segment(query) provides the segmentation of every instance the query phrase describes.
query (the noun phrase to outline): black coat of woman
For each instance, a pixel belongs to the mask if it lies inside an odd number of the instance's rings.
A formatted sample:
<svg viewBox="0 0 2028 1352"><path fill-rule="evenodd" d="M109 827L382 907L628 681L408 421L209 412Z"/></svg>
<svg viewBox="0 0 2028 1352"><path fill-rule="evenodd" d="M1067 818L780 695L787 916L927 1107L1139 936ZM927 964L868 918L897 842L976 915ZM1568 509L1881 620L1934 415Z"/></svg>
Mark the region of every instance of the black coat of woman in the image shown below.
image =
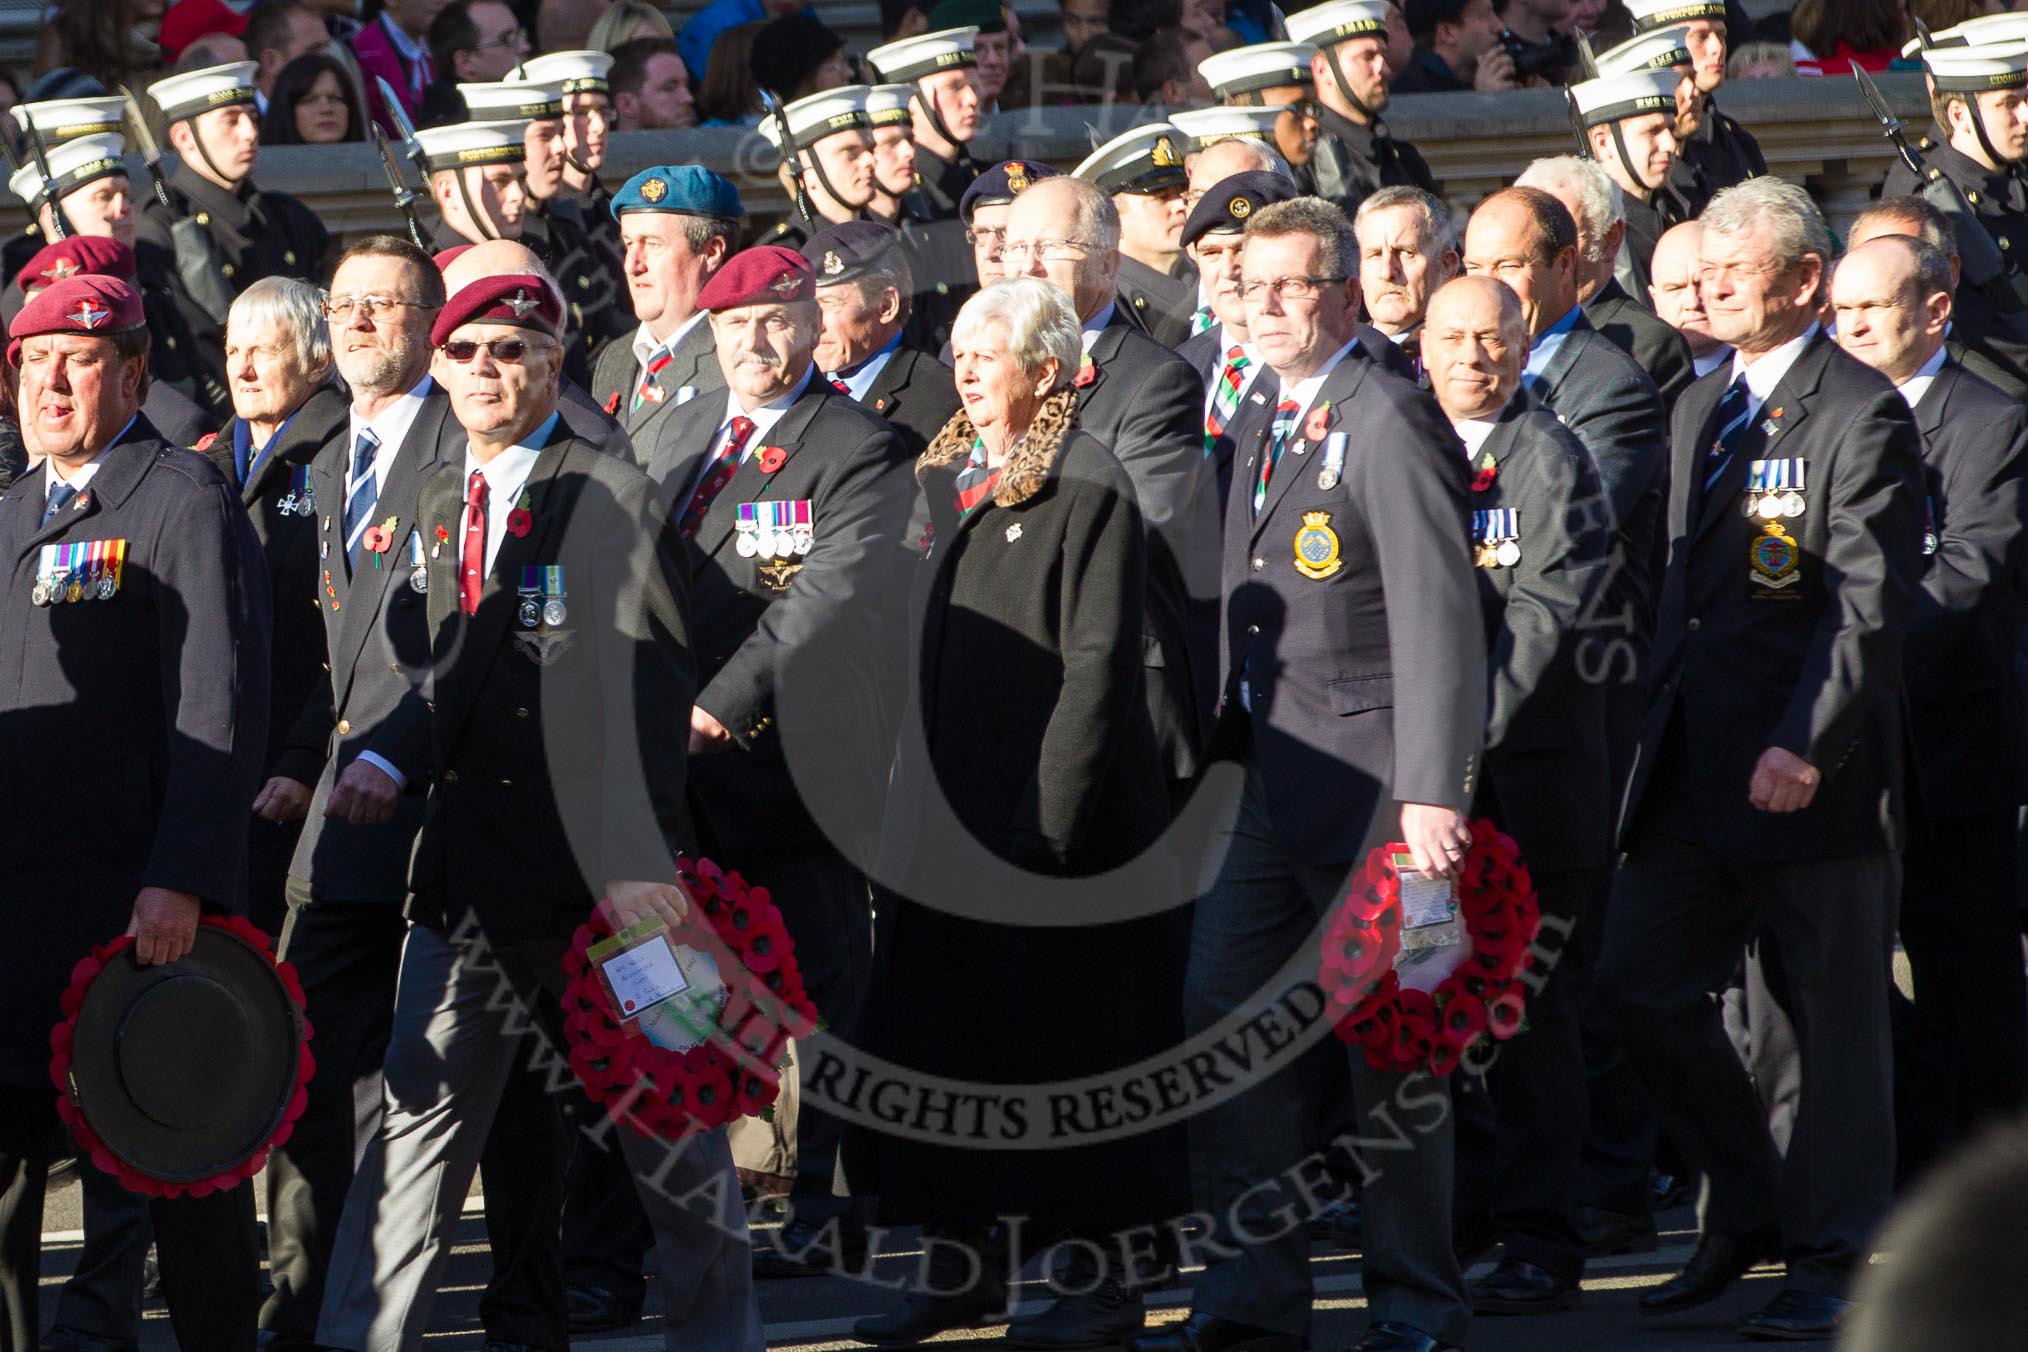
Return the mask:
<svg viewBox="0 0 2028 1352"><path fill-rule="evenodd" d="M1005 1085L1043 1085L1124 1069L1181 1041L1181 985L1188 929L1175 866L1159 841L1169 821L1165 779L1143 693L1142 608L1147 550L1130 480L1104 444L1075 428L1075 398L1067 388L1050 395L1005 461L993 495L960 519L954 481L975 441L971 420L961 411L917 462L932 526L915 581L911 687L884 830L876 964L865 1033L874 1052L914 1075ZM884 1220L964 1226L1018 1213L1031 1219L1036 1244L1065 1229L1089 1233L1161 1220L1188 1209L1182 1130L1165 1129L1095 1146L1012 1151L952 1148L894 1134L861 1133L852 1154L854 1191L878 1191ZM1158 900L1140 918L1099 924L1035 923L1076 879L1119 878L1119 893ZM1096 1124L1098 1112L1080 1097L1074 1122ZM1024 1139L1044 1140L1052 1123L1029 1121Z"/></svg>

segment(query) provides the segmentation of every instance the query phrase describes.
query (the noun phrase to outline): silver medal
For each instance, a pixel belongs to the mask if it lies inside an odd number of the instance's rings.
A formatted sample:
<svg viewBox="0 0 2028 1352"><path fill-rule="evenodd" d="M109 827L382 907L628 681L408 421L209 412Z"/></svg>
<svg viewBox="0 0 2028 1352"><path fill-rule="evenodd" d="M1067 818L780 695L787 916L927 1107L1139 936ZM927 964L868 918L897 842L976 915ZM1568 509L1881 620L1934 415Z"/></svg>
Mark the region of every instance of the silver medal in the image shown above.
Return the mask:
<svg viewBox="0 0 2028 1352"><path fill-rule="evenodd" d="M1330 468L1326 468L1320 472L1317 480L1318 488L1323 491L1328 491L1336 487L1340 480L1340 476L1338 472Z"/></svg>
<svg viewBox="0 0 2028 1352"><path fill-rule="evenodd" d="M428 589L428 571L426 565L418 564L412 570L409 577L409 584L414 592L421 593L426 593Z"/></svg>
<svg viewBox="0 0 2028 1352"><path fill-rule="evenodd" d="M755 538L755 531L741 529L738 533L735 546L737 553L742 557L754 557L758 552L758 545Z"/></svg>
<svg viewBox="0 0 2028 1352"><path fill-rule="evenodd" d="M1784 514L1789 517L1798 517L1805 512L1805 500L1800 492L1795 490L1791 490L1783 495L1782 503Z"/></svg>
<svg viewBox="0 0 2028 1352"><path fill-rule="evenodd" d="M98 579L96 590L98 599L109 600L113 598L117 590L116 582L110 573L105 573Z"/></svg>
<svg viewBox="0 0 2028 1352"><path fill-rule="evenodd" d="M1496 561L1503 567L1513 567L1520 561L1521 555L1520 547L1515 540L1510 539L1500 543L1495 553Z"/></svg>
<svg viewBox="0 0 2028 1352"><path fill-rule="evenodd" d="M51 593L50 587L46 581L38 581L32 589L31 598L33 604L37 606L44 606L50 603Z"/></svg>
<svg viewBox="0 0 2028 1352"><path fill-rule="evenodd" d="M1757 508L1757 513L1762 519L1771 520L1779 519L1783 514L1784 508L1782 495L1770 493L1760 498Z"/></svg>
<svg viewBox="0 0 2028 1352"><path fill-rule="evenodd" d="M541 608L538 602L532 597L528 597L521 602L518 612L518 619L523 628L535 628L541 620Z"/></svg>
<svg viewBox="0 0 2028 1352"><path fill-rule="evenodd" d="M544 603L542 610L542 617L545 624L551 627L561 627L568 616L564 601L559 598L551 598Z"/></svg>

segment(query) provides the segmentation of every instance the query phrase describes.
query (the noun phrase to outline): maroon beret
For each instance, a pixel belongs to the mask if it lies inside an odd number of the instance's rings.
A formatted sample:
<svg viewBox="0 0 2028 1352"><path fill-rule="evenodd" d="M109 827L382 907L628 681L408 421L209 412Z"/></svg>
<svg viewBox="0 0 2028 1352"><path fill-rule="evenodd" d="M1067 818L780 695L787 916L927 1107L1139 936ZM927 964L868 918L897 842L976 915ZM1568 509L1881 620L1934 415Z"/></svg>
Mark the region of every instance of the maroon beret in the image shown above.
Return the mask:
<svg viewBox="0 0 2028 1352"><path fill-rule="evenodd" d="M751 305L808 300L815 298L815 273L806 260L796 251L779 245L759 245L736 254L700 289L696 304L700 310L715 312Z"/></svg>
<svg viewBox="0 0 2028 1352"><path fill-rule="evenodd" d="M562 305L557 291L543 278L529 274L509 274L484 277L467 284L451 297L436 320L431 333L432 345L442 346L459 327L472 322L502 323L538 330L557 337L562 323Z"/></svg>
<svg viewBox="0 0 2028 1352"><path fill-rule="evenodd" d="M19 367L22 339L55 333L106 338L145 327L141 296L130 284L115 277L82 273L49 286L27 302L13 323L6 357L10 365Z"/></svg>
<svg viewBox="0 0 2028 1352"><path fill-rule="evenodd" d="M77 275L101 275L132 281L137 275L136 257L130 248L109 237L74 235L48 244L29 259L16 277L27 294Z"/></svg>
<svg viewBox="0 0 2028 1352"><path fill-rule="evenodd" d="M475 246L468 243L453 246L436 253L433 257L433 261L438 268L440 272L446 271L452 262Z"/></svg>

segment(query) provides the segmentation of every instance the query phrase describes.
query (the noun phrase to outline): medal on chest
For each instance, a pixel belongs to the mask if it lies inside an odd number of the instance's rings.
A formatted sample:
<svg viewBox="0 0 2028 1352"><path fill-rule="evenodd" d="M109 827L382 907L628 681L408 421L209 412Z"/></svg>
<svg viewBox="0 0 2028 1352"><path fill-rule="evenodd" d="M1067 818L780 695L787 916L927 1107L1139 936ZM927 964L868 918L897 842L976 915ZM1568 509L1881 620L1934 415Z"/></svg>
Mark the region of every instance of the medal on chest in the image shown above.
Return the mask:
<svg viewBox="0 0 2028 1352"><path fill-rule="evenodd" d="M1749 467L1749 477L1743 509L1746 516L1765 521L1775 521L1798 518L1805 512L1806 462L1801 458L1778 458L1752 461Z"/></svg>
<svg viewBox="0 0 2028 1352"><path fill-rule="evenodd" d="M1475 566L1484 569L1505 569L1517 566L1523 556L1519 540L1518 511L1512 508L1474 509L1472 530L1475 547Z"/></svg>

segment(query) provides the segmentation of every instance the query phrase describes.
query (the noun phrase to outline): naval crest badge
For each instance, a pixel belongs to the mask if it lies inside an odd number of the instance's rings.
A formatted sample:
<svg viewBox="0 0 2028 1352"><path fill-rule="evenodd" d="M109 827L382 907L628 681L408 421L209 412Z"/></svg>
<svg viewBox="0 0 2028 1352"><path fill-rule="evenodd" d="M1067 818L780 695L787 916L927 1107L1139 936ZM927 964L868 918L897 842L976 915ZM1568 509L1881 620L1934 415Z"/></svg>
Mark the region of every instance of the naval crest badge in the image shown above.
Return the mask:
<svg viewBox="0 0 2028 1352"><path fill-rule="evenodd" d="M1301 575L1314 580L1326 579L1341 569L1340 540L1329 524L1331 514L1327 511L1309 511L1303 513L1303 525L1294 538L1294 566Z"/></svg>

